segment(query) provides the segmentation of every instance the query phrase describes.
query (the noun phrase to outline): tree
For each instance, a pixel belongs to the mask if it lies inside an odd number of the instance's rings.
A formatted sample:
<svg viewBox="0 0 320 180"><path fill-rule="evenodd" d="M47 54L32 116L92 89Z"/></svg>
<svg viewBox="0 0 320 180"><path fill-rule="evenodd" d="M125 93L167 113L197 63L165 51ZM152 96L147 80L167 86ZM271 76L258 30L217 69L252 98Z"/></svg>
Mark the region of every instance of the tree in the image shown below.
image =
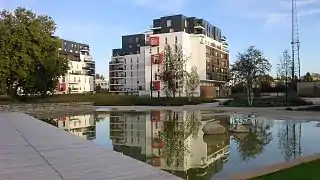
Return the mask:
<svg viewBox="0 0 320 180"><path fill-rule="evenodd" d="M17 94L17 90L19 87L23 89L25 94L39 94L46 96L48 91L51 92L55 89L57 83L58 77L66 73L68 69L68 60L59 54L59 49L62 45L61 39L53 38L53 35L56 29L56 24L50 17L42 15L37 15L30 10L19 7L13 12L11 12L4 10L0 12L0 79L5 82L5 88L8 94L9 94L13 97Z"/></svg>
<svg viewBox="0 0 320 180"><path fill-rule="evenodd" d="M262 51L258 49L253 46L250 46L244 53L240 53L237 55L237 59L233 65L231 65L231 67L230 71L235 78L238 83L240 81L246 84L247 92L248 105L252 107L253 101L253 85L255 85L259 83L259 77L266 75L266 73L270 71L271 69L271 65L267 59L264 56Z"/></svg>
<svg viewBox="0 0 320 180"><path fill-rule="evenodd" d="M200 80L198 72L196 67L192 67L190 72L187 72L186 75L186 93L189 98L191 94L191 96L192 98L195 91L198 87L200 83Z"/></svg>
<svg viewBox="0 0 320 180"><path fill-rule="evenodd" d="M161 157L165 160L167 165L171 166L175 162L182 164L184 163L185 156L190 153L190 149L188 143L186 142L188 138L192 137L196 138L201 130L201 121L200 116L197 115L197 111L189 112L185 116L179 112L169 111L165 111L164 115L163 128L159 131L158 138L164 141L165 146L161 150L160 148Z"/></svg>
<svg viewBox="0 0 320 180"><path fill-rule="evenodd" d="M261 92L270 92L271 86L271 85L274 81L273 77L272 77L269 75L263 75L265 76L261 76L259 80L260 82L260 86Z"/></svg>
<svg viewBox="0 0 320 180"><path fill-rule="evenodd" d="M278 80L280 80L281 84L283 84L285 85L285 89L286 99L287 101L288 95L288 83L291 78L289 76L292 70L292 60L290 55L287 49L282 53L282 57L280 58L280 62L281 63L277 64L277 72Z"/></svg>
<svg viewBox="0 0 320 180"><path fill-rule="evenodd" d="M240 157L242 161L247 161L251 158L255 158L255 157L263 152L266 145L270 143L272 139L273 139L272 134L270 131L270 126L263 121L260 121L256 119L252 119L254 120L248 120L252 122L252 126L249 133L241 134L236 134L234 135L234 139L238 146L237 147ZM242 117L240 120L239 118L239 122L235 122L241 124L244 120Z"/></svg>
<svg viewBox="0 0 320 180"><path fill-rule="evenodd" d="M306 82L313 82L313 78L310 73L311 72L307 72L305 76L304 74L303 81Z"/></svg>
<svg viewBox="0 0 320 180"><path fill-rule="evenodd" d="M162 80L164 84L164 88L167 97L171 97L169 96L175 97L177 93L183 89L184 85L184 81L186 72L185 70L186 62L187 62L189 58L184 55L183 52L181 45L176 44L172 46L168 45L166 46L163 53L164 53L163 67L161 68L159 76Z"/></svg>
<svg viewBox="0 0 320 180"><path fill-rule="evenodd" d="M97 74L95 75L96 79L106 80L105 79L105 77L103 75Z"/></svg>

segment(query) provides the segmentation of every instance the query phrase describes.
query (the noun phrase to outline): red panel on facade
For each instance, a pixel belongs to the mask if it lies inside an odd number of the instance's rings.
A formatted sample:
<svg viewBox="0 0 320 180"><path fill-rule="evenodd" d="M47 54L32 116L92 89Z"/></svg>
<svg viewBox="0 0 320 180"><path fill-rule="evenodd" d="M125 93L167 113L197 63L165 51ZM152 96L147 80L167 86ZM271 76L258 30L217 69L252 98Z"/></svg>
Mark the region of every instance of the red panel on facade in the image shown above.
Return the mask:
<svg viewBox="0 0 320 180"><path fill-rule="evenodd" d="M60 92L60 83L58 83L57 86L57 92Z"/></svg>
<svg viewBox="0 0 320 180"><path fill-rule="evenodd" d="M151 60L153 64L161 64L163 60L164 55L162 54L164 53L161 53L157 54L151 55Z"/></svg>
<svg viewBox="0 0 320 180"><path fill-rule="evenodd" d="M152 81L151 85L152 89L152 90L157 91L161 90L161 82L159 81Z"/></svg>
<svg viewBox="0 0 320 180"><path fill-rule="evenodd" d="M151 111L151 120L152 122L156 122L161 121L161 112L159 111Z"/></svg>
<svg viewBox="0 0 320 180"><path fill-rule="evenodd" d="M162 139L158 138L153 138L152 141L152 148L163 148L164 146L164 141Z"/></svg>
<svg viewBox="0 0 320 180"><path fill-rule="evenodd" d="M64 91L68 90L66 88L66 84L64 83L60 84L62 85L63 92Z"/></svg>
<svg viewBox="0 0 320 180"><path fill-rule="evenodd" d="M159 46L159 39L160 41L159 37L150 37L150 45L153 46Z"/></svg>

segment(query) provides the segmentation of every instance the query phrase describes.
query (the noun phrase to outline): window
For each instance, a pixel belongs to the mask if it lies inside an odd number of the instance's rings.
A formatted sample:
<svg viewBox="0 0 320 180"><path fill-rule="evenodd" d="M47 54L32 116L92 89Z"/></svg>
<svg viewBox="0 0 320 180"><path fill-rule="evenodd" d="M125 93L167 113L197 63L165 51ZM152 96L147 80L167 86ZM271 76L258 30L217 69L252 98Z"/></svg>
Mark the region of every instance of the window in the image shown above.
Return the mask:
<svg viewBox="0 0 320 180"><path fill-rule="evenodd" d="M136 37L136 41L138 44L139 39L140 38Z"/></svg>
<svg viewBox="0 0 320 180"><path fill-rule="evenodd" d="M165 37L165 44L167 44L167 37Z"/></svg>
<svg viewBox="0 0 320 180"><path fill-rule="evenodd" d="M131 77L133 77L133 72L131 72Z"/></svg>
<svg viewBox="0 0 320 180"><path fill-rule="evenodd" d="M170 29L169 32L172 33L174 32L174 29Z"/></svg>
<svg viewBox="0 0 320 180"><path fill-rule="evenodd" d="M140 44L137 44L137 47L140 47Z"/></svg>
<svg viewBox="0 0 320 180"><path fill-rule="evenodd" d="M132 59L132 57L130 62L132 63L133 62Z"/></svg>
<svg viewBox="0 0 320 180"><path fill-rule="evenodd" d="M167 27L171 27L171 20L167 20Z"/></svg>
<svg viewBox="0 0 320 180"><path fill-rule="evenodd" d="M132 45L129 45L129 48L132 48Z"/></svg>
<svg viewBox="0 0 320 180"><path fill-rule="evenodd" d="M159 54L159 47L157 47L157 54Z"/></svg>
<svg viewBox="0 0 320 180"><path fill-rule="evenodd" d="M175 43L177 43L178 39L177 41L177 36L175 36Z"/></svg>
<svg viewBox="0 0 320 180"><path fill-rule="evenodd" d="M132 67L133 67L131 64L131 69L132 71Z"/></svg>
<svg viewBox="0 0 320 180"><path fill-rule="evenodd" d="M137 63L139 63L139 58L137 58Z"/></svg>

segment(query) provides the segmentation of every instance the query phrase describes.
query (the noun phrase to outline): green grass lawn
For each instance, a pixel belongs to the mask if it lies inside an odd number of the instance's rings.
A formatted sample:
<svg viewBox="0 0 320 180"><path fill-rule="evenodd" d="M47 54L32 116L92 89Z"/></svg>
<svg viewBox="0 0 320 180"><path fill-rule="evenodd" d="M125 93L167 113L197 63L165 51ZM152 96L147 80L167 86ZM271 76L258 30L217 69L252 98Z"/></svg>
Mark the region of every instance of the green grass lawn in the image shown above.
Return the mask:
<svg viewBox="0 0 320 180"><path fill-rule="evenodd" d="M216 99L206 99L195 97L190 100L188 98L184 97L169 98L161 97L160 98L156 97L152 98L148 97L144 97L132 95L118 95L107 93L97 93L95 94L72 94L58 95L48 96L47 98L35 97L17 97L14 103L56 103L79 102L93 102L97 106L126 106L137 105L160 106L172 106L193 105L203 103L216 102ZM11 100L6 96L0 96L0 104L10 104Z"/></svg>
<svg viewBox="0 0 320 180"><path fill-rule="evenodd" d="M274 173L259 177L258 177L253 180L320 180L320 159L307 163L304 163L291 168Z"/></svg>

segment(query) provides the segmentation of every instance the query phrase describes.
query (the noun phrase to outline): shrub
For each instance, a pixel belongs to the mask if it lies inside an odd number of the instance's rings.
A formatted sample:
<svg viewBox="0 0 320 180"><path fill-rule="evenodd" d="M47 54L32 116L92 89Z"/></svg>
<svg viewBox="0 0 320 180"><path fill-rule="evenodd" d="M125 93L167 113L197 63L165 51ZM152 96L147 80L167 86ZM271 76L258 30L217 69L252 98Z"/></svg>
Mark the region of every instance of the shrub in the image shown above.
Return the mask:
<svg viewBox="0 0 320 180"><path fill-rule="evenodd" d="M189 99L185 97L181 97L171 98L161 97L157 98L143 97L132 95L118 95L107 93L98 93L94 94L75 94L53 95L48 97L44 99L40 97L18 97L14 103L56 103L79 102L94 102L94 105L99 106L126 106L137 105L160 106L172 106L193 105L199 104L201 103L216 102L216 100L212 99L192 98L190 102ZM10 103L10 99L6 97L2 97L2 102L6 104Z"/></svg>

